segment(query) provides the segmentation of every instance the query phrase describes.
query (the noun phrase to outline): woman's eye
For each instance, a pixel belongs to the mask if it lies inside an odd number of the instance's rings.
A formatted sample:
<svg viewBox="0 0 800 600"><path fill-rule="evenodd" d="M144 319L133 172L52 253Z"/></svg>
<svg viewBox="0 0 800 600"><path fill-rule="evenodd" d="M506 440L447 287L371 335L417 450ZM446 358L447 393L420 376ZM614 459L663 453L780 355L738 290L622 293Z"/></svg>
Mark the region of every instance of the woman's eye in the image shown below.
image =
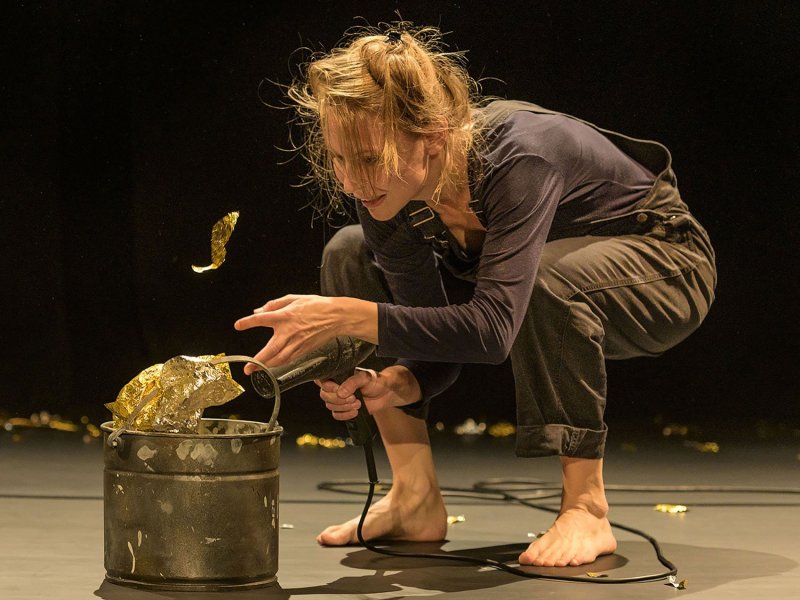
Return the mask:
<svg viewBox="0 0 800 600"><path fill-rule="evenodd" d="M365 164L370 165L374 165L378 164L379 160L379 156L368 156L363 159Z"/></svg>

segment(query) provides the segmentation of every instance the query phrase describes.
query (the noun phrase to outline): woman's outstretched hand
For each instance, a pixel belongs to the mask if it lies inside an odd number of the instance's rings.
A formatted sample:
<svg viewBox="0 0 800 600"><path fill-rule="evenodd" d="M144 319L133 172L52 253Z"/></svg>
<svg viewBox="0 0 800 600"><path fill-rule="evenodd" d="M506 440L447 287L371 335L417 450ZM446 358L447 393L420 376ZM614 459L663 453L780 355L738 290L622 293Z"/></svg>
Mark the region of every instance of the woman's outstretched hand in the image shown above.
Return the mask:
<svg viewBox="0 0 800 600"><path fill-rule="evenodd" d="M415 377L407 368L395 365L378 372L366 369L357 369L354 375L339 384L331 380L314 381L320 388L320 396L335 420L350 420L357 416L361 403L355 396L355 390L359 390L370 415L389 408L411 404L421 399L421 390Z"/></svg>
<svg viewBox="0 0 800 600"><path fill-rule="evenodd" d="M273 329L273 335L266 345L254 356L269 367L287 364L321 346L339 335L352 335L373 343L377 343L377 304L352 298L309 295L285 295L253 310L253 314L237 320L233 326L239 331L257 327L268 327ZM258 368L248 363L243 370L249 375Z"/></svg>

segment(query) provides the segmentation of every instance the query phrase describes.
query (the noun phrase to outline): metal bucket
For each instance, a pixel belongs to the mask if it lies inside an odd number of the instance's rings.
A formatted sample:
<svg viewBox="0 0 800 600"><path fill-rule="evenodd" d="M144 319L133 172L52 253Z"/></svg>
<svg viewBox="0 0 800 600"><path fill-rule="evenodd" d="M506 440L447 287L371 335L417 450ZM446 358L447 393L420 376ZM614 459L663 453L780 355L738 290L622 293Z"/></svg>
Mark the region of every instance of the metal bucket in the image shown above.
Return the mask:
<svg viewBox="0 0 800 600"><path fill-rule="evenodd" d="M106 579L114 583L152 589L187 591L218 591L264 587L275 583L278 564L279 457L281 428L258 422L220 419L202 419L201 434L122 431L112 444L104 443L104 523ZM106 442L114 430L111 421L102 425Z"/></svg>

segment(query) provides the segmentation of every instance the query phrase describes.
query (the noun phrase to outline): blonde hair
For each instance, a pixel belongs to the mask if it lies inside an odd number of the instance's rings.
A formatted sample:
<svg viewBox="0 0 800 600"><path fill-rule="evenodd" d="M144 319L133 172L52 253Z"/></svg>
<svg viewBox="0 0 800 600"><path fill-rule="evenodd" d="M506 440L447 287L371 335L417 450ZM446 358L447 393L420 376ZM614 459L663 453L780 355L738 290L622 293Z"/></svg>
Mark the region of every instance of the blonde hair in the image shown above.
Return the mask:
<svg viewBox="0 0 800 600"><path fill-rule="evenodd" d="M414 135L439 134L443 136L442 171L433 195L436 202L445 187L467 184L463 159L471 153L479 138L475 107L480 103L479 86L467 73L462 53L443 51L440 31L433 27L414 28L407 21L375 27L360 27L348 33L341 44L328 53L314 56L303 68L303 74L288 87L287 94L297 114L295 121L304 129L303 143L295 146L309 163L310 170L303 183L317 185L322 197L318 208L325 214L343 212L342 189L334 173L332 159L322 133L332 117L343 133L343 154L354 163L361 150L359 130L366 118L375 118L386 134L378 163L390 173L399 174L397 139L398 131ZM360 176L368 177L363 166Z"/></svg>

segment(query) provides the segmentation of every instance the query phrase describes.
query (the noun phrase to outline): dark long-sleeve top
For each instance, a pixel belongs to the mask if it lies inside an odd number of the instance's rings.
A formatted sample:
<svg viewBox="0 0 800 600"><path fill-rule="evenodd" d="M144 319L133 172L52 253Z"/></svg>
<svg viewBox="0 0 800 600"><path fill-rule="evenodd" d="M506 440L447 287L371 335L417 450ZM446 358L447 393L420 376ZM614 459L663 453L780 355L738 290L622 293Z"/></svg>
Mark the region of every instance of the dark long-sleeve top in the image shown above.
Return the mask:
<svg viewBox="0 0 800 600"><path fill-rule="evenodd" d="M394 302L378 304L378 355L398 358L415 373L427 400L454 382L462 363L500 363L506 359L526 313L543 247L547 240L568 236L576 227L630 212L652 187L655 175L628 156L594 127L561 114L541 114L527 110L515 110L520 103L497 101L485 107L491 123L481 155L471 165L482 172L471 187L471 207L487 231L479 257L466 256L446 229L435 240L427 239L411 223L407 208L389 221L376 221L359 205L359 216L367 242L388 282ZM439 269L440 261L452 270L472 270L475 284L473 297L464 304L449 304Z"/></svg>

